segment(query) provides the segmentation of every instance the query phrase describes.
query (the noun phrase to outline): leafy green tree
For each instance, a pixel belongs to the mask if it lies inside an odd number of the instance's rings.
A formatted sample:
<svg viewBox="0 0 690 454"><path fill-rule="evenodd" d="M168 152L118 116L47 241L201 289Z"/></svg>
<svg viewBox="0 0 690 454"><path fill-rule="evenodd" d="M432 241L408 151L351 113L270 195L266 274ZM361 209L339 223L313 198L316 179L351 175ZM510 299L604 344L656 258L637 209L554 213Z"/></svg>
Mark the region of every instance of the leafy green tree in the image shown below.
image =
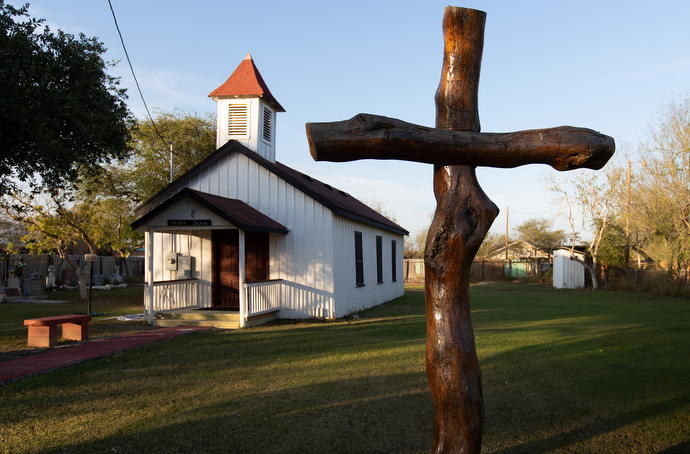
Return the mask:
<svg viewBox="0 0 690 454"><path fill-rule="evenodd" d="M178 110L171 112L157 111L154 117L155 127L150 121L142 120L138 121L133 129L130 143L131 155L130 159L124 163L109 167L106 177L111 185L113 193L120 193L131 200L136 204L140 204L157 193L170 183L170 141L173 148L173 178L177 178L202 161L216 150L216 122L215 115L210 113L203 117Z"/></svg>
<svg viewBox="0 0 690 454"><path fill-rule="evenodd" d="M88 267L82 266L72 260L69 254L86 253L97 254L98 248L90 230L90 224L83 216L85 206L76 206L71 209L65 207L64 200L58 196L49 196L45 194L36 196L29 196L22 194L16 194L10 208L6 212L16 221L23 223L29 232L23 239L31 253L51 252L56 251L62 259L66 260L75 271L80 285L80 295L83 300L87 297L86 288L86 279L90 273Z"/></svg>
<svg viewBox="0 0 690 454"><path fill-rule="evenodd" d="M135 207L167 185L169 177L168 159L160 151L163 146L157 147L156 142L163 144L151 123L143 123L133 131L132 151L129 159L109 163L89 172L81 172L75 184L68 189L50 193L34 194L12 193L4 196L3 204L12 218L23 223L30 232L26 237L33 250L55 250L74 268L78 276L83 298L89 269L71 261L69 255L76 253L112 253L125 259L126 273L131 274L128 258L132 252L143 245L143 234L132 231L130 225L134 220L133 211ZM177 141L175 165L176 176L183 174L215 150L215 122L212 116L201 118L182 112L159 113L156 120L158 131Z"/></svg>
<svg viewBox="0 0 690 454"><path fill-rule="evenodd" d="M552 219L544 218L531 218L518 225L515 229L517 237L522 240L530 244L540 250L550 255L553 249L563 244L568 240L565 231L558 229L554 229L554 223Z"/></svg>
<svg viewBox="0 0 690 454"><path fill-rule="evenodd" d="M126 97L125 90L118 88L118 79L106 74L108 64L100 57L106 50L96 38L78 37L59 31L53 34L42 20L29 17L26 6L17 9L0 1L0 126L0 195L16 191L22 182L35 192L48 190L54 193L74 182L81 172L88 172L114 157L123 157L126 153L132 117L125 104Z"/></svg>
<svg viewBox="0 0 690 454"><path fill-rule="evenodd" d="M23 237L27 247L33 253L56 251L75 271L78 277L81 298L87 298L86 283L90 270L85 264L81 266L72 260L70 255L75 254L117 251L118 255L126 257L143 242L143 238L133 233L128 225L134 220L130 209L113 198L103 198L97 195L86 196L82 195L77 203L71 203L64 193L56 196L45 194L37 196L16 195L12 204L16 209L8 208L7 211L11 218L22 223L29 232ZM127 274L132 274L128 267Z"/></svg>

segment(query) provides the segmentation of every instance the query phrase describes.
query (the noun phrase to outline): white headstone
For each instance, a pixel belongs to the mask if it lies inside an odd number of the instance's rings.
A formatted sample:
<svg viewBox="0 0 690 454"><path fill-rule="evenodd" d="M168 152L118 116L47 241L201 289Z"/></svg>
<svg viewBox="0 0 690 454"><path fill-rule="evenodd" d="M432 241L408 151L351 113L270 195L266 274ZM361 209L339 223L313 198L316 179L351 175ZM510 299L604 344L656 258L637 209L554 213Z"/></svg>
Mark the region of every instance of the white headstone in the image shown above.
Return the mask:
<svg viewBox="0 0 690 454"><path fill-rule="evenodd" d="M50 287L54 287L55 285L55 280L54 267L55 266L51 265L48 268L48 275L46 278L46 286Z"/></svg>

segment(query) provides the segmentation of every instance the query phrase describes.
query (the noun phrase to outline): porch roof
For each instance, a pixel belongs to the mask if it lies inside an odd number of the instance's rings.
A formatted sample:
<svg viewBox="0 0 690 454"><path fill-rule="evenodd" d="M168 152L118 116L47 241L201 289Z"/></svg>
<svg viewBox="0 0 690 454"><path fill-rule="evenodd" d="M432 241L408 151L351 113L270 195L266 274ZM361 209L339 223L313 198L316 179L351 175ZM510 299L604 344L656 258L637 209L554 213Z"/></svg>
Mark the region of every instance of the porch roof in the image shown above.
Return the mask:
<svg viewBox="0 0 690 454"><path fill-rule="evenodd" d="M137 230L145 226L148 222L186 197L190 198L231 224L244 231L287 234L289 229L242 201L210 194L188 188L184 188L135 221L131 226L133 230Z"/></svg>

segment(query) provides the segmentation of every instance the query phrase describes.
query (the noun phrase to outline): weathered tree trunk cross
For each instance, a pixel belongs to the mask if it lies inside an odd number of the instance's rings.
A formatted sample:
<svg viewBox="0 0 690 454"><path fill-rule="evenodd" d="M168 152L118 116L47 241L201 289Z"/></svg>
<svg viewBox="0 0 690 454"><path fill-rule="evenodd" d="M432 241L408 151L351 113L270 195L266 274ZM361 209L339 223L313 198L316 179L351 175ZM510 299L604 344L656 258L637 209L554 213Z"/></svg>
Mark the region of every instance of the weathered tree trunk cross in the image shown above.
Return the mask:
<svg viewBox="0 0 690 454"><path fill-rule="evenodd" d="M472 261L499 210L481 189L475 175L475 165L509 168L531 163L546 163L560 171L583 167L600 170L614 153L615 145L612 138L588 129L565 127L501 134L481 134L477 99L486 12L448 6L445 11L443 25L445 46L441 79L436 95L436 128L427 128L384 117L361 114L348 121L329 123L310 123L306 125L311 154L315 160L346 161L361 159L400 159L434 164L434 190L437 206L427 239L425 257L425 286L427 329L426 352L426 368L434 406L432 453L480 453L484 412L480 369L476 353L469 303L469 278Z"/></svg>

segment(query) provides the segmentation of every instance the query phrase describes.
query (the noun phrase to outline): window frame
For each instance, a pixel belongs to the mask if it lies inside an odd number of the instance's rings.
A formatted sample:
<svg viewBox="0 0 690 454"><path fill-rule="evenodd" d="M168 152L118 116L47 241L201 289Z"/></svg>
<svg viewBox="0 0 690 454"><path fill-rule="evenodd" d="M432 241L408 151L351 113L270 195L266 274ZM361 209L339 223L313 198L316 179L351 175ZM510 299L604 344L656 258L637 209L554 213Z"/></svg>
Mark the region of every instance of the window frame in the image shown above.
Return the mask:
<svg viewBox="0 0 690 454"><path fill-rule="evenodd" d="M397 244L395 239L391 240L391 255L392 275L391 273L392 278L392 282L397 282Z"/></svg>
<svg viewBox="0 0 690 454"><path fill-rule="evenodd" d="M354 231L355 243L355 269L356 287L365 287L364 278L363 253L363 237L362 232L358 231Z"/></svg>
<svg viewBox="0 0 690 454"><path fill-rule="evenodd" d="M383 237L377 234L375 238L376 242L376 252L377 274L377 284L384 284L383 265Z"/></svg>

